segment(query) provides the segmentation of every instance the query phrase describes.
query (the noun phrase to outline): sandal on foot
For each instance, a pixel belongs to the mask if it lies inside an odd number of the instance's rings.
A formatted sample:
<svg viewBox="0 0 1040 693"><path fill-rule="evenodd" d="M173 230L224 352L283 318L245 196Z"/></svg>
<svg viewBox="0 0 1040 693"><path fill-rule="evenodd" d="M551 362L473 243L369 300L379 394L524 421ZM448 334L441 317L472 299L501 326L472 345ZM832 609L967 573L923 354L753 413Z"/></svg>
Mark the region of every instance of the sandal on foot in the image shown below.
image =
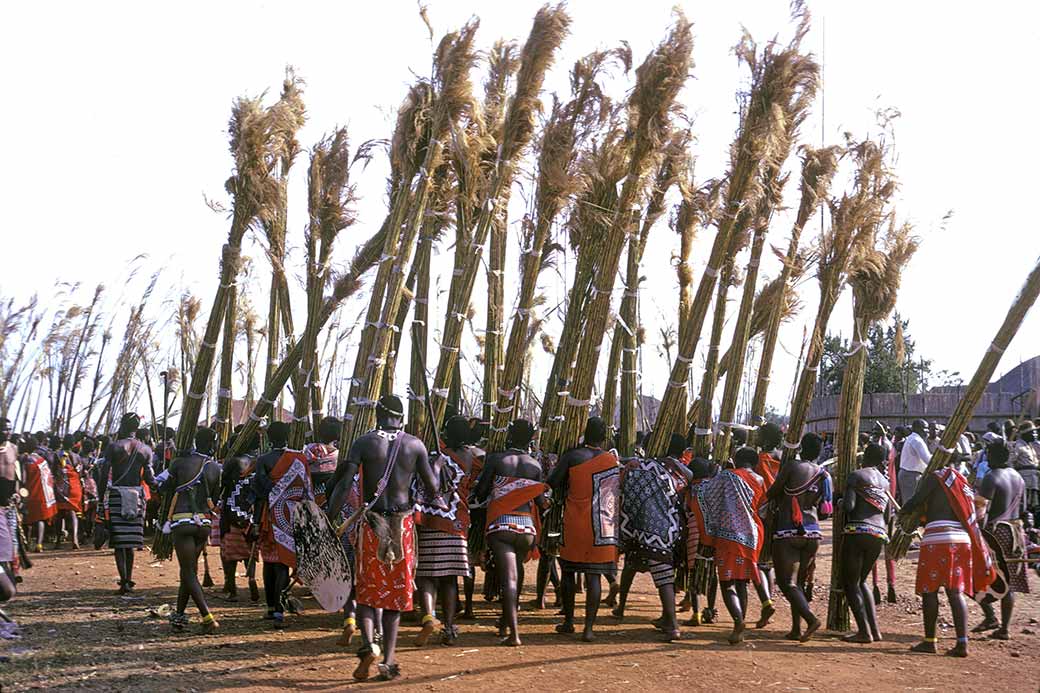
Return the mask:
<svg viewBox="0 0 1040 693"><path fill-rule="evenodd" d="M399 678L401 674L399 665L395 663L396 664L379 664L378 667L379 674L376 680L383 681L391 681Z"/></svg>
<svg viewBox="0 0 1040 693"><path fill-rule="evenodd" d="M369 679L371 674L371 668L375 663L380 653L378 646L373 645L362 647L358 652L359 663L351 676L358 681L365 681Z"/></svg>

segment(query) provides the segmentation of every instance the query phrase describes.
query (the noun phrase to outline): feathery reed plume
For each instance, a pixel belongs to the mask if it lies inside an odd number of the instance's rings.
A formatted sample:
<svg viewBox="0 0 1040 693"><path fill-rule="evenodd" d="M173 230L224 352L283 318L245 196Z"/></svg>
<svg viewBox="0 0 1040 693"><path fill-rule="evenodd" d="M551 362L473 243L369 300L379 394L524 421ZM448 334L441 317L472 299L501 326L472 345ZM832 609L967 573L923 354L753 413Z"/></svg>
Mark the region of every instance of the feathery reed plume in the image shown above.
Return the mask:
<svg viewBox="0 0 1040 693"><path fill-rule="evenodd" d="M683 330L667 388L646 448L649 455L662 455L672 432L685 429L685 391L687 378L717 279L719 287L701 395L704 404L698 427L696 444L700 454L706 454L711 418L710 414L725 307L726 293L733 280L734 255L747 244L747 230L763 191L762 166L782 165L786 132L788 125L784 108L797 93L810 90L815 82L817 69L813 60L800 52L800 44L808 29L808 14L797 11L794 37L786 47L780 48L775 41L767 44L759 57L757 45L746 33L736 49L737 57L749 66L752 79L751 88L744 105L739 131L731 149L731 159L717 232L706 270L700 281L690 314L688 329Z"/></svg>
<svg viewBox="0 0 1040 693"><path fill-rule="evenodd" d="M516 414L528 346L532 340L532 313L536 300L537 279L549 256L549 241L553 224L569 197L581 192L588 183L577 167L578 148L605 119L604 96L597 80L601 73L616 56L616 52L597 52L580 59L572 70L572 100L565 105L555 100L552 111L543 131L539 147L538 172L534 201L534 219L525 219L520 266L521 286L510 328L503 372L491 399L495 402L489 434L489 449L496 450L503 445L508 424Z"/></svg>
<svg viewBox="0 0 1040 693"><path fill-rule="evenodd" d="M850 262L866 245L872 243L878 226L883 220L884 208L895 189L895 183L885 165L884 152L877 144L869 140L850 144L848 150L856 162L853 189L839 200L831 202L831 226L820 239L816 274L820 289L820 300L812 333L791 405L789 425L784 452L784 461L793 459L798 447L815 384L823 349L823 339L830 316L848 277Z"/></svg>
<svg viewBox="0 0 1040 693"><path fill-rule="evenodd" d="M800 201L791 233L786 255L783 259L781 273L779 279L785 305L788 297L793 295L793 285L801 275L805 265L800 260L799 247L801 235L810 218L815 214L822 201L826 199L831 182L837 169L840 147L833 146L818 149L802 147L801 192ZM758 425L763 422L773 360L776 348L781 320L779 313L771 313L768 324L765 328L757 378L751 406L751 424Z"/></svg>
<svg viewBox="0 0 1040 693"><path fill-rule="evenodd" d="M457 265L454 271L448 297L438 364L431 393L434 425L440 426L447 404L447 392L457 366L464 324L460 317L470 303L484 245L493 228L498 228L495 247L496 271L505 271L498 264L504 265L505 222L501 219L513 180L515 166L532 138L535 118L541 107L540 96L543 80L568 30L570 18L562 8L545 5L536 13L531 32L521 52L515 90L504 117L502 132L488 184L480 202L479 215L467 245L456 248ZM496 359L501 345L501 335L490 334ZM495 312L495 332L502 333L500 313ZM495 294L500 276L492 273L494 280L490 293ZM490 373L497 376L497 368L491 366ZM495 400L493 395L485 399Z"/></svg>
<svg viewBox="0 0 1040 693"><path fill-rule="evenodd" d="M351 388L350 403L353 426L344 426L340 442L341 460L355 438L373 427L375 420L375 402L378 397L392 334L403 293L405 278L404 266L410 261L414 245L424 220L434 184L434 175L441 163L445 138L462 113L470 109L473 103L472 90L469 74L475 60L472 44L477 24L473 21L456 34L450 34L440 43L435 61L434 82L435 95L430 118L430 140L410 204L399 194L400 211L395 210L395 216L400 221L392 226L382 253L386 261L380 264L358 353Z"/></svg>
<svg viewBox="0 0 1040 693"><path fill-rule="evenodd" d="M298 123L302 115L298 106L280 103L269 109L264 109L259 98L240 98L234 105L229 126L230 146L236 168L225 186L234 203L227 242L222 249L218 285L182 407L175 443L178 450L189 450L192 444L206 387L210 377L218 338L228 310L230 291L236 280L241 262L241 244L246 231L256 224L272 220L277 214L281 198L281 191L275 173L280 158L286 155L291 139L287 135Z"/></svg>
<svg viewBox="0 0 1040 693"><path fill-rule="evenodd" d="M692 66L692 39L691 25L682 13L677 11L676 21L668 37L653 51L636 71L636 82L629 100L629 147L628 168L606 237L588 308L583 340L579 348L573 385L567 398L563 425L558 439L553 441L558 452L577 443L588 416L588 408L602 340L609 317L611 296L621 256L629 231L635 202L642 196L646 181L655 159L665 146L672 127L670 117L677 96L687 79Z"/></svg>

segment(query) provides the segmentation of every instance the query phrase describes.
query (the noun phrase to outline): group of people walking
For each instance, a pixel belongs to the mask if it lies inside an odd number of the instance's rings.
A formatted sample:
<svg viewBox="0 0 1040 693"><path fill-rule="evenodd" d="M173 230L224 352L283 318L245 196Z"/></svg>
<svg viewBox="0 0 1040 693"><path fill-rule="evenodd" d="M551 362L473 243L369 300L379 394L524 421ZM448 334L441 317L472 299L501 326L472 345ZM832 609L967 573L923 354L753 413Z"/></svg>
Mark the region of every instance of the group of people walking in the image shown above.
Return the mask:
<svg viewBox="0 0 1040 693"><path fill-rule="evenodd" d="M728 643L742 643L750 623L749 594L754 592L760 604L753 627L766 628L776 612L772 594L778 590L790 604L792 622L785 638L805 643L824 624L811 605L821 523L837 511L842 540L834 560L856 628L843 639L854 644L882 640L870 578L880 557L886 557L890 599L894 599L894 570L885 550L898 519L922 518L916 588L924 607L924 638L913 651L937 652L938 592L945 591L953 612L957 642L946 654L965 657L968 651L967 596L979 599L987 617L973 630L1006 640L1017 594L1028 592L1029 532L1040 506L1037 487L1038 447L1032 423L990 431L964 447L946 468L927 473L935 438L923 420L891 437L880 425L860 439L859 467L834 489L825 439L811 432L802 437L797 456L782 463L783 430L767 422L753 431L753 447L745 429L732 430L734 453L723 460L694 455L686 435L673 433L665 456L622 459L610 448L610 429L602 418L589 417L581 444L557 456L537 451L537 429L525 419L510 423L504 450L483 451L480 427L460 415L447 418L434 451L404 430L404 406L396 396L383 396L376 405L378 426L339 455L340 420L326 417L302 451L288 448L289 424L273 421L236 456L215 460L217 436L210 428L198 428L192 450L152 449L137 415L126 414L111 441L72 436L60 440L11 435L10 423L0 419L0 597L13 597L25 529L33 532L29 550L42 550L48 524L57 541L79 546L78 516L89 515L95 547L107 542L115 554L121 595L133 594L134 553L143 546L147 524L166 537L179 564L179 594L170 622L174 632L188 628L187 606L196 604L205 634L219 629L198 576L208 546L219 546L224 599L238 600L237 567L245 565L252 600L260 599L255 567L262 562L262 584L272 628L285 628L299 565L293 525L296 506L314 501L337 531L352 574L339 644L348 646L360 635L356 680L400 675L395 652L402 612L419 611L417 645L426 645L440 631L440 643L452 646L461 636L458 622L472 618L477 567L483 569L485 597L500 601L499 635L504 646L521 645L520 598L527 575L535 578L534 608L545 608L548 585L554 586L562 617L555 632L593 641L602 603L622 622L635 574L648 572L660 597L661 616L653 621L666 641L681 638L678 612L690 609L689 627L714 622L719 593L732 622ZM584 592L584 613L579 623L576 603Z"/></svg>

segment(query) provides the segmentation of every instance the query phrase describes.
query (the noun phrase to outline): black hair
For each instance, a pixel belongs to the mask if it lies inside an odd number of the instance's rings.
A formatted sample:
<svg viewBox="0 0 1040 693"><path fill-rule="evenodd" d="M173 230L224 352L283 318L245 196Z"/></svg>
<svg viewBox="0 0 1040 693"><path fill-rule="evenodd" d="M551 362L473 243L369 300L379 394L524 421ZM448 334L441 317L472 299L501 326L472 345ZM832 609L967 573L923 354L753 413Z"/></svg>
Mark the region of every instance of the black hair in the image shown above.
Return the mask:
<svg viewBox="0 0 1040 693"><path fill-rule="evenodd" d="M455 415L448 418L445 423L443 433L445 443L452 448L457 448L469 443L472 432L469 422L466 418L458 415Z"/></svg>
<svg viewBox="0 0 1040 693"><path fill-rule="evenodd" d="M758 461L758 453L754 448L748 447L741 447L734 453L734 466L738 468L750 468L755 466Z"/></svg>
<svg viewBox="0 0 1040 693"><path fill-rule="evenodd" d="M194 438L196 449L208 453L212 452L217 437L215 429L207 427L199 427L196 431Z"/></svg>
<svg viewBox="0 0 1040 693"><path fill-rule="evenodd" d="M747 445L748 436L747 431L742 428L737 428L735 427L731 429L731 435L734 447L735 446L741 447Z"/></svg>
<svg viewBox="0 0 1040 693"><path fill-rule="evenodd" d="M815 433L805 433L801 440L800 449L800 456L803 461L811 462L816 460L819 456L823 445L823 439Z"/></svg>
<svg viewBox="0 0 1040 693"><path fill-rule="evenodd" d="M988 445L986 449L987 457L990 467L995 468L1006 467L1010 457L1010 452L1005 440L996 440Z"/></svg>
<svg viewBox="0 0 1040 693"><path fill-rule="evenodd" d="M330 443L338 441L342 432L342 423L338 418L331 416L325 416L319 423L317 431L319 442L326 443Z"/></svg>
<svg viewBox="0 0 1040 693"><path fill-rule="evenodd" d="M884 463L884 451L882 446L872 442L867 444L864 450L862 466L867 467L874 467L879 469L883 469Z"/></svg>
<svg viewBox="0 0 1040 693"><path fill-rule="evenodd" d="M287 443L289 437L290 429L288 422L278 421L274 421L267 427L267 437L272 446L276 448L284 447Z"/></svg>
<svg viewBox="0 0 1040 693"><path fill-rule="evenodd" d="M605 420L601 417L597 416L593 416L588 419L584 433L584 440L585 444L603 443L607 440L608 429Z"/></svg>
<svg viewBox="0 0 1040 693"><path fill-rule="evenodd" d="M404 408L403 403L400 398L394 395L385 395L380 397L377 403L377 412L389 417L394 418L403 419L404 415Z"/></svg>
<svg viewBox="0 0 1040 693"><path fill-rule="evenodd" d="M687 448L686 437L678 433L673 433L670 438L666 455L674 458L680 458Z"/></svg>
<svg viewBox="0 0 1040 693"><path fill-rule="evenodd" d="M783 439L783 434L779 426L774 423L768 422L759 427L758 432L758 444L764 449L771 450L780 446Z"/></svg>
<svg viewBox="0 0 1040 693"><path fill-rule="evenodd" d="M522 449L528 447L534 436L535 428L531 422L525 419L516 419L510 423L507 435L507 443L516 448Z"/></svg>
<svg viewBox="0 0 1040 693"><path fill-rule="evenodd" d="M694 479L703 479L712 477L718 472L718 467L714 462L702 457L696 457L689 463L688 467L693 474Z"/></svg>
<svg viewBox="0 0 1040 693"><path fill-rule="evenodd" d="M66 434L61 441L61 445L63 449L71 449L76 442L72 434Z"/></svg>

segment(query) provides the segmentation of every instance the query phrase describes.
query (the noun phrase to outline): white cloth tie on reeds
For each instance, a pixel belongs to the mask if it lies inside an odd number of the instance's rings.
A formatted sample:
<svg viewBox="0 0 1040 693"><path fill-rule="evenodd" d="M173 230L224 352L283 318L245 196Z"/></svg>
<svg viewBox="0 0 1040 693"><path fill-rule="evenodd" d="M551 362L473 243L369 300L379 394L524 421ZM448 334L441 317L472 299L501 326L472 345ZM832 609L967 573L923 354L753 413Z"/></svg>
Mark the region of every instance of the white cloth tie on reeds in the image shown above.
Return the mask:
<svg viewBox="0 0 1040 693"><path fill-rule="evenodd" d="M217 393L219 398L230 398L232 394L231 390L226 388L218 388Z"/></svg>
<svg viewBox="0 0 1040 693"><path fill-rule="evenodd" d="M572 397L568 395L567 399L567 403L569 406L584 407L588 406L592 401L588 399L584 400L579 400Z"/></svg>

